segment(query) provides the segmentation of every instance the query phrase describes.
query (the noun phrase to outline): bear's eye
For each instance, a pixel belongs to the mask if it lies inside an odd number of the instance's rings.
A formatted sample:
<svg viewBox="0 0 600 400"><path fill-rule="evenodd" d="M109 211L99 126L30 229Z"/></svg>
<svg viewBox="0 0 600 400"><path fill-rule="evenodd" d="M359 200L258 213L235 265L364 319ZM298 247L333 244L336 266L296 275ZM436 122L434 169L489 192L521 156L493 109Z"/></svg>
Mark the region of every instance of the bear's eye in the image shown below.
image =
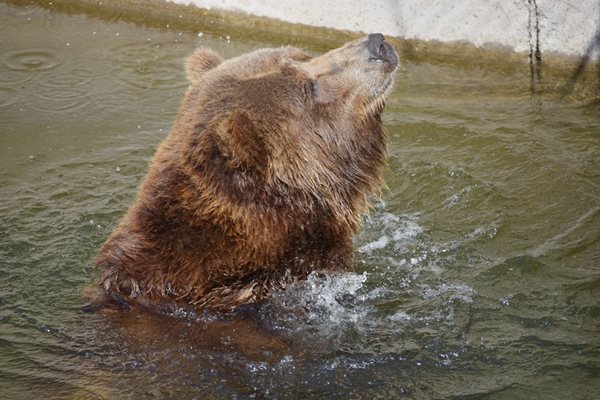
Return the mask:
<svg viewBox="0 0 600 400"><path fill-rule="evenodd" d="M318 86L317 81L313 79L308 79L310 80L305 81L303 86L304 92L305 95L307 100L309 99L313 99L317 97L318 90Z"/></svg>

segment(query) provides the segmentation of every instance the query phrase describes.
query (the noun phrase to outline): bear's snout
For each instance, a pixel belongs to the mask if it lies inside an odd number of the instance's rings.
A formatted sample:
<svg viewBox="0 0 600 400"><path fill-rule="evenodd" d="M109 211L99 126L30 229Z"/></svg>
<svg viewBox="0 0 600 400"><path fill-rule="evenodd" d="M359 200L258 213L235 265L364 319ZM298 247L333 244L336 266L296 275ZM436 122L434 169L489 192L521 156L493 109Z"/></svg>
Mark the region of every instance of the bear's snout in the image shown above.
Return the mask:
<svg viewBox="0 0 600 400"><path fill-rule="evenodd" d="M369 53L369 62L386 62L391 64L395 66L398 64L398 58L395 52L391 46L386 42L384 36L380 33L369 34L368 36L366 45Z"/></svg>

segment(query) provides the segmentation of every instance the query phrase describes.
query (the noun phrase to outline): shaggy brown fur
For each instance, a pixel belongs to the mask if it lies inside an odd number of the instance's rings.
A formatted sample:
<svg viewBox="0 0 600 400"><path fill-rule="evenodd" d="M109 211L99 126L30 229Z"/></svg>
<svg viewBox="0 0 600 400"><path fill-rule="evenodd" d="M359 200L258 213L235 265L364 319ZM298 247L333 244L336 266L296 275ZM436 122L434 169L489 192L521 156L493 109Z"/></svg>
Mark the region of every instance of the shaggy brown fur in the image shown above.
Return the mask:
<svg viewBox="0 0 600 400"><path fill-rule="evenodd" d="M367 197L381 181L380 171L385 161L385 143L380 116L398 65L397 54L378 34L349 43L314 59L296 48L264 49L226 61L209 49L198 49L187 61L187 71L191 85L183 101L174 127L157 152L135 202L104 244L96 258L96 266L103 271L102 286L106 294L116 300L226 310L258 300L315 270L340 270L348 268L352 261L352 237L368 204Z"/></svg>

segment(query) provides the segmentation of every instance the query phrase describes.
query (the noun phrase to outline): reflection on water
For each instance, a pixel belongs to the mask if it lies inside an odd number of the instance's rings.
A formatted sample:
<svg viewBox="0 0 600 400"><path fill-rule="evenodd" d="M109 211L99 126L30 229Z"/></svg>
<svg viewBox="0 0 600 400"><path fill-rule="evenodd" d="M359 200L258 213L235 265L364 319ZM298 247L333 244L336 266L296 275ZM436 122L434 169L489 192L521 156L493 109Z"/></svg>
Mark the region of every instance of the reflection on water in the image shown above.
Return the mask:
<svg viewBox="0 0 600 400"><path fill-rule="evenodd" d="M154 149L170 128L185 86L182 62L199 42L230 56L261 47L285 44L269 38L245 40L241 32L225 37L180 33L0 4L0 397L7 398L409 398L594 398L600 385L600 232L600 115L597 110L547 92L534 102L530 99L527 72L479 66L404 58L399 82L383 116L389 133L388 190L377 200L356 241L356 270L331 276L318 274L263 303L227 316L180 313L167 317L138 312L113 311L105 315L85 312L80 293L94 278L90 260L132 200Z"/></svg>

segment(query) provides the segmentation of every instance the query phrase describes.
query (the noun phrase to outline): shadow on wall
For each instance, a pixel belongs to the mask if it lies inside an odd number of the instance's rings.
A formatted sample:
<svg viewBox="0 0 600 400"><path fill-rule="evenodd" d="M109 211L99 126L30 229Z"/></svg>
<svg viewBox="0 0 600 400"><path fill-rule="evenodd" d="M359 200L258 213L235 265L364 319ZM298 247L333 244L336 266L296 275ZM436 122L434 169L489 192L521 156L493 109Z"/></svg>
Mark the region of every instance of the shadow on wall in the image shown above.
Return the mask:
<svg viewBox="0 0 600 400"><path fill-rule="evenodd" d="M579 80L588 65L593 63L592 56L596 50L597 54L596 66L597 80L597 89L596 98L592 103L600 105L600 15L599 13L597 24L597 30L595 35L591 40L573 73L568 80L562 90L561 96L564 98L572 93L578 80Z"/></svg>

